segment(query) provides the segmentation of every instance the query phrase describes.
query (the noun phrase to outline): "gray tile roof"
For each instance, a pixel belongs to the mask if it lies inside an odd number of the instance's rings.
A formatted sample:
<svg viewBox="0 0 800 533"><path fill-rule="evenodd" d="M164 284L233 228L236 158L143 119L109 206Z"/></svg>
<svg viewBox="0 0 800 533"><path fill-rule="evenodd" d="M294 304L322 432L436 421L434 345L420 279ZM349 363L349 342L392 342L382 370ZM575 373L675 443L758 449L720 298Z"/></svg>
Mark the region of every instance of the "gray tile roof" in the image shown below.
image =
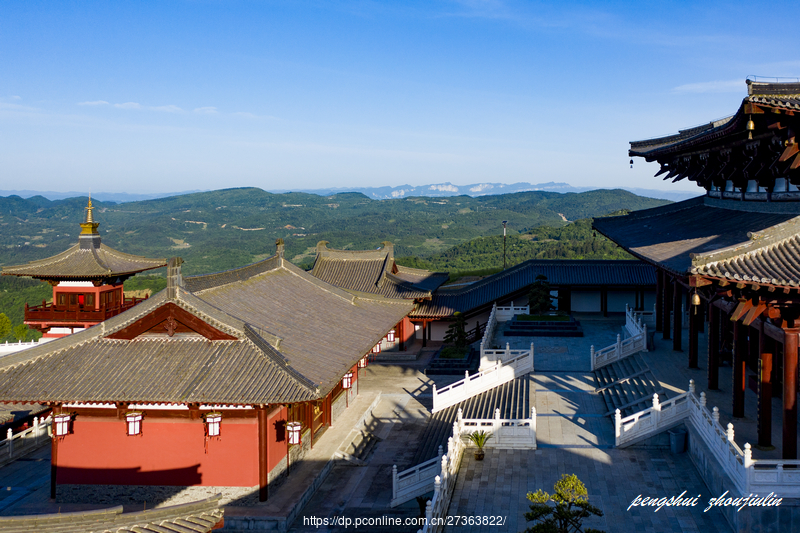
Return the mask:
<svg viewBox="0 0 800 533"><path fill-rule="evenodd" d="M325 396L349 369L413 308L413 302L352 293L333 287L278 257L224 273L185 279L186 287L202 288L195 295L184 288L168 288L143 303L92 328L0 359L0 402L110 402L260 404L305 401ZM130 326L169 302L236 339L211 341L195 334L142 335L132 340L114 340L106 337Z"/></svg>
<svg viewBox="0 0 800 533"><path fill-rule="evenodd" d="M795 241L800 222L800 202L770 203L742 202L700 197L666 206L634 212L626 216L597 218L593 224L596 229L634 255L679 275L698 274L734 279L738 276L773 280L782 284L796 284L797 276Z"/></svg>
<svg viewBox="0 0 800 533"><path fill-rule="evenodd" d="M326 240L317 244L317 255L311 273L316 277L340 288L381 295L388 298L429 299L432 292L449 278L448 274L397 266L394 261L392 243L383 242L383 248L376 250L361 250L357 251L328 249Z"/></svg>
<svg viewBox="0 0 800 533"><path fill-rule="evenodd" d="M197 502L136 512L123 513L123 506L118 506L109 509L37 515L0 517L0 530L7 533L26 533L37 532L60 533L158 533L171 532L194 533L208 533L223 519L224 511L219 505L221 496L217 495Z"/></svg>
<svg viewBox="0 0 800 533"><path fill-rule="evenodd" d="M46 259L32 261L27 264L3 267L2 275L28 276L42 279L85 280L100 278L110 278L122 276L128 276L139 272L166 266L166 260L162 258L154 259L123 253L100 243L97 236L98 246L85 248L78 244L61 253Z"/></svg>
<svg viewBox="0 0 800 533"><path fill-rule="evenodd" d="M538 275L544 275L551 286L570 286L574 287L589 286L644 287L655 285L655 270L652 266L640 261L587 260L529 260L472 284L452 290L445 285L435 292L431 301L422 301L410 317L441 317L450 316L457 311L464 313L483 308L500 299L524 293L535 280Z"/></svg>

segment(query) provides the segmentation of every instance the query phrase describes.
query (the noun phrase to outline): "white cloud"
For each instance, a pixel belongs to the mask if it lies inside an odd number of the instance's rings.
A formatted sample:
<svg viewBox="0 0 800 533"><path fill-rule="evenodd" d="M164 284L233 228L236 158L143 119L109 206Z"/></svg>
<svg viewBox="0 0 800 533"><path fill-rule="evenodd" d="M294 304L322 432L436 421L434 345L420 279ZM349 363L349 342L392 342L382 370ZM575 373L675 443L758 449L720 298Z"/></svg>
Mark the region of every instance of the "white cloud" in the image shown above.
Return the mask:
<svg viewBox="0 0 800 533"><path fill-rule="evenodd" d="M19 96L17 95L13 95L9 97L9 99L14 100L19 100L23 99Z"/></svg>
<svg viewBox="0 0 800 533"><path fill-rule="evenodd" d="M202 114L216 114L217 112L217 108L212 106L208 106L204 107L201 107L193 109L195 113Z"/></svg>
<svg viewBox="0 0 800 533"><path fill-rule="evenodd" d="M746 92L746 87L743 79L735 79L737 80L715 81L703 82L686 84L675 87L671 90L676 93L721 93Z"/></svg>
<svg viewBox="0 0 800 533"><path fill-rule="evenodd" d="M175 113L179 113L183 112L183 109L177 106L173 105L166 105L164 106L159 106L151 107L148 109L159 111Z"/></svg>
<svg viewBox="0 0 800 533"><path fill-rule="evenodd" d="M109 102L103 100L100 100L96 101L91 101L81 102L76 105L85 106L94 106L105 105L109 105Z"/></svg>
<svg viewBox="0 0 800 533"><path fill-rule="evenodd" d="M114 107L122 109L141 109L142 107L139 103L133 102L125 102L127 103L118 104L114 104Z"/></svg>

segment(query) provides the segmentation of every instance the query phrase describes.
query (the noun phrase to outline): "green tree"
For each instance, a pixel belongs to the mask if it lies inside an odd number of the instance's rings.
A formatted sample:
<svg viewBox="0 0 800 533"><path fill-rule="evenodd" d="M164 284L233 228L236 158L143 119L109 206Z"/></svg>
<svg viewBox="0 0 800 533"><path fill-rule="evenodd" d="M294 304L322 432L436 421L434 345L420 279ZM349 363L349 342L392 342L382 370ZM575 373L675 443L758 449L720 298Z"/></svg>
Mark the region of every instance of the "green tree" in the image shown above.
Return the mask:
<svg viewBox="0 0 800 533"><path fill-rule="evenodd" d="M554 487L555 492L551 495L539 489L535 493L529 492L526 497L532 502L530 506L531 511L524 514L527 521L537 523L526 529L524 533L604 533L603 531L590 528L582 529L582 521L591 516L603 516L603 511L588 502L588 493L585 486L574 474L570 475L564 474Z"/></svg>
<svg viewBox="0 0 800 533"><path fill-rule="evenodd" d="M466 320L461 312L455 312L453 316L453 320L447 330L444 340L445 343L451 344L458 349L464 349L467 345Z"/></svg>
<svg viewBox="0 0 800 533"><path fill-rule="evenodd" d="M11 333L12 327L10 319L3 313L0 313L0 339L7 337Z"/></svg>
<svg viewBox="0 0 800 533"><path fill-rule="evenodd" d="M531 286L528 294L529 308L530 314L535 315L544 314L551 310L555 309L551 301L550 286L545 275L538 275L535 281Z"/></svg>
<svg viewBox="0 0 800 533"><path fill-rule="evenodd" d="M13 333L15 338L19 341L26 341L29 333L29 329L27 325L23 323L18 325L13 328Z"/></svg>

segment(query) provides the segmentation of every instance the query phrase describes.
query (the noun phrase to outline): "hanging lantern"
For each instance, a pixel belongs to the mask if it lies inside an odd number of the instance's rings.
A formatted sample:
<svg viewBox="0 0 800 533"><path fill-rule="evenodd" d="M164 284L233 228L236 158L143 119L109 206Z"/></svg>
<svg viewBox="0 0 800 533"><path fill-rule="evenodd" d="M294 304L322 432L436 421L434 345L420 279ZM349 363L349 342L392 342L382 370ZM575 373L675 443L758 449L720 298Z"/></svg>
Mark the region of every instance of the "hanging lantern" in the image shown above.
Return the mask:
<svg viewBox="0 0 800 533"><path fill-rule="evenodd" d="M364 356L358 363L358 368L366 368L368 365L368 356Z"/></svg>
<svg viewBox="0 0 800 533"><path fill-rule="evenodd" d="M392 330L390 330L387 335L387 341L390 342L394 342L396 333L394 329Z"/></svg>
<svg viewBox="0 0 800 533"><path fill-rule="evenodd" d="M381 352L381 344L379 343L375 345L376 346L372 349L372 353L373 353L377 354Z"/></svg>
<svg viewBox="0 0 800 533"><path fill-rule="evenodd" d="M301 444L301 424L298 422L290 422L286 425L288 436L288 443L291 445L297 445Z"/></svg>
<svg viewBox="0 0 800 533"><path fill-rule="evenodd" d="M130 412L126 414L127 428L127 434L130 436L136 435L140 435L142 430L141 425L143 414L140 412Z"/></svg>
<svg viewBox="0 0 800 533"><path fill-rule="evenodd" d="M219 413L209 413L205 416L205 420L207 425L207 433L209 437L220 436L221 430L221 421L222 415Z"/></svg>
<svg viewBox="0 0 800 533"><path fill-rule="evenodd" d="M60 437L66 436L69 432L69 426L71 419L71 415L67 414L62 414L58 415L55 415L53 421L55 428L55 436Z"/></svg>
<svg viewBox="0 0 800 533"><path fill-rule="evenodd" d="M352 372L347 372L343 377L342 381L342 385L343 389L350 389L352 386L352 382L353 376Z"/></svg>

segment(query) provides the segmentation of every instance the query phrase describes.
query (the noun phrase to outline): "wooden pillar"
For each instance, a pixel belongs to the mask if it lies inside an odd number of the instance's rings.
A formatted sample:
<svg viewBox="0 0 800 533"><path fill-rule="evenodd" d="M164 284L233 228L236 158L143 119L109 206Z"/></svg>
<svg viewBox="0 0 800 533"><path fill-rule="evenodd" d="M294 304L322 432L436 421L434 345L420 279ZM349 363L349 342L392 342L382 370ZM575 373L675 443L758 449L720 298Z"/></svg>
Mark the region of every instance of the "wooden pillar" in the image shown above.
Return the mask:
<svg viewBox="0 0 800 533"><path fill-rule="evenodd" d="M50 481L50 499L56 499L57 475L58 453L58 437L53 436L51 439L51 458ZM53 424L52 430L55 434L55 424Z"/></svg>
<svg viewBox="0 0 800 533"><path fill-rule="evenodd" d="M427 321L423 319L422 324L422 346L424 349L427 345Z"/></svg>
<svg viewBox="0 0 800 533"><path fill-rule="evenodd" d="M608 293L607 288L603 287L601 289L601 311L604 317L608 317Z"/></svg>
<svg viewBox="0 0 800 533"><path fill-rule="evenodd" d="M404 324L406 319L404 318L397 324L396 329L396 336L398 340L398 351L405 351L405 340L404 342L405 329Z"/></svg>
<svg viewBox="0 0 800 533"><path fill-rule="evenodd" d="M673 351L682 351L682 312L681 314L683 300L682 293L682 287L676 279L673 284L672 293L672 313L673 319L672 323L673 335Z"/></svg>
<svg viewBox="0 0 800 533"><path fill-rule="evenodd" d="M749 346L747 366L755 373L758 369L760 353L762 352L762 341L761 339L762 335L760 330L752 326L748 329L749 339ZM763 323L758 320L759 325Z"/></svg>
<svg viewBox="0 0 800 533"><path fill-rule="evenodd" d="M771 447L772 416L772 385L771 378L773 353L761 352L759 359L758 404L758 417L757 424L758 442L759 446Z"/></svg>
<svg viewBox="0 0 800 533"><path fill-rule="evenodd" d="M699 312L700 306L691 306L689 310L689 350L688 364L689 368L698 368L698 340L700 321L703 317Z"/></svg>
<svg viewBox="0 0 800 533"><path fill-rule="evenodd" d="M733 360L733 383L732 416L736 418L744 418L745 372L746 359L748 352L747 333L747 329L742 323L737 321L734 325Z"/></svg>
<svg viewBox="0 0 800 533"><path fill-rule="evenodd" d="M266 406L258 406L257 411L258 437L258 456L259 478L259 502L267 501L269 496L268 485L268 477L269 473L268 464L268 420ZM288 442L288 434L286 438Z"/></svg>
<svg viewBox="0 0 800 533"><path fill-rule="evenodd" d="M663 296L662 330L664 340L670 340L670 316L672 309L673 300L672 296L673 290L673 284L669 281L668 276L664 272L663 289L664 289Z"/></svg>
<svg viewBox="0 0 800 533"><path fill-rule="evenodd" d="M655 323L656 331L662 331L664 291L664 272L657 268L656 283L655 319Z"/></svg>
<svg viewBox="0 0 800 533"><path fill-rule="evenodd" d="M710 303L708 313L709 313L708 338L708 363L707 367L708 385L708 390L717 390L719 387L719 359L720 337L720 310Z"/></svg>
<svg viewBox="0 0 800 533"><path fill-rule="evenodd" d="M784 327L783 390L782 459L797 460L797 431L798 427L797 420L797 375L798 353L798 334L800 328L794 327Z"/></svg>

